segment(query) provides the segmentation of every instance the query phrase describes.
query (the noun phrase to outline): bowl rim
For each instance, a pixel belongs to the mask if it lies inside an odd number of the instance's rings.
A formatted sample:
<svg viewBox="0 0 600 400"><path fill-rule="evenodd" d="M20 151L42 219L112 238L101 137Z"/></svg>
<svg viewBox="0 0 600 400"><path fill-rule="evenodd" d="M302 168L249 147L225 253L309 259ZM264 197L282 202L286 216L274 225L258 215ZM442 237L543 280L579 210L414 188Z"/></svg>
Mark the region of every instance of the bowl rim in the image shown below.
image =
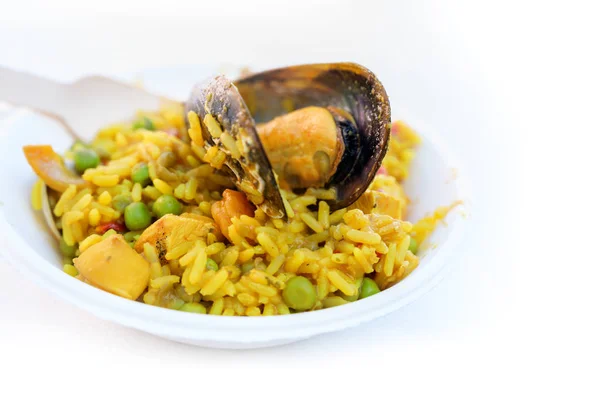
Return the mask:
<svg viewBox="0 0 600 400"><path fill-rule="evenodd" d="M153 306L119 297L72 278L33 250L5 218L5 207L0 207L0 233L6 245L0 248L14 267L26 276L70 303L103 319L160 336L189 340L204 340L239 343L265 343L270 341L299 339L355 326L363 322L375 319L405 306L435 287L442 279L453 254L465 240L473 202L470 183L465 169L445 142L423 123L412 117L404 110L394 112L402 116L402 120L418 132L424 143L431 145L447 165L460 172L453 178L457 196L463 203L451 211L446 218L450 230L446 239L422 264L425 268L418 268L405 279L375 296L341 306L304 313L253 318L190 314ZM29 117L33 112L19 113L19 117ZM6 123L0 126L5 129L10 125Z"/></svg>

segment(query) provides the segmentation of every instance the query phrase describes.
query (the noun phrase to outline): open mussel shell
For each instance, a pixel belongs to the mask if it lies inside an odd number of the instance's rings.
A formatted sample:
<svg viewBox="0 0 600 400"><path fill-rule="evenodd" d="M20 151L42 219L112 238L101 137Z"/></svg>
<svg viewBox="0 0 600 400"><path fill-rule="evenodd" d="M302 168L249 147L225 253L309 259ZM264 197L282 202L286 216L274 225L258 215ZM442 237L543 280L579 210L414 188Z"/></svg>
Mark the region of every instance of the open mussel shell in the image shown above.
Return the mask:
<svg viewBox="0 0 600 400"><path fill-rule="evenodd" d="M345 207L355 202L368 187L377 173L387 149L390 130L390 107L388 97L382 84L371 71L359 65L351 63L333 63L303 65L270 70L245 77L232 83L220 76L195 87L187 103L187 110L195 111L202 121L208 114L216 119L224 131L230 133L234 140L240 139L243 146L242 157L235 160L221 139L212 137L205 124L201 124L208 147L216 145L227 155L226 165L234 176L238 188L248 194L248 187L258 190L263 196L249 198L256 204L263 208L268 215L278 217L285 215L280 192L269 161L257 133L256 123L265 123L276 117L310 106L324 107L332 111L332 116L339 128L344 150L339 163L324 189L334 189L335 197L328 201L333 211Z"/></svg>

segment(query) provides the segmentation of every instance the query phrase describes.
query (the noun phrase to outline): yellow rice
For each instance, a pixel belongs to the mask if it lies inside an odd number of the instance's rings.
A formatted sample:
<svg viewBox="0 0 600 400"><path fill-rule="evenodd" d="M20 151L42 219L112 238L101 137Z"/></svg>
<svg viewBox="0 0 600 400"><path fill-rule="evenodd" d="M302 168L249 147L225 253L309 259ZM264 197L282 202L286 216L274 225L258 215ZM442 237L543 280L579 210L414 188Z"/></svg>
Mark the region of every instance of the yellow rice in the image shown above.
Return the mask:
<svg viewBox="0 0 600 400"><path fill-rule="evenodd" d="M418 266L418 257L409 250L412 236L420 245L451 208L443 208L414 224L384 215L365 213L357 208L332 211L326 201L336 194L328 190L310 189L303 195L282 191L284 206L289 217L287 221L268 217L261 209L257 209L254 216L243 215L232 220L228 230L229 242L212 233L175 247L160 250L148 243L144 244L142 254L151 267L148 288L138 300L156 306L178 309L187 303L203 304L209 314L235 316L280 315L291 313L282 296L287 281L298 275L308 278L315 287L318 298L312 310L342 305L356 300L361 281L368 275L384 290L399 282ZM225 162L225 154L216 147L205 150L198 116L192 112L188 113L189 129L186 125L182 107L172 105L155 112L140 112L137 118L148 117L157 130L133 129L130 124L116 124L101 129L91 145L106 154L105 164L84 172L83 178L90 183L90 188L80 189L72 186L54 199L54 210L65 244L77 246L76 257L115 231L101 231L110 223L122 223L122 213L112 204L117 195L126 195L149 206L163 194L173 194L183 205L183 211L210 218L212 205L221 200L224 189L233 187L229 179L216 170ZM420 139L408 125L396 121L392 127L389 151L383 162L382 173L376 177L371 187L394 195L401 205L403 216L408 202L401 185ZM240 156L240 145L211 115L203 120L212 138L219 139L233 156ZM141 162L147 163L152 184L145 187L131 181L131 168ZM41 209L41 181L36 181L30 199L35 210ZM176 169L161 165L161 155L169 152L177 156ZM66 274L77 275L76 268L69 262L64 267ZM209 258L218 265L217 271L207 268ZM248 194L263 196L252 187L248 185ZM129 243L135 243L135 231Z"/></svg>

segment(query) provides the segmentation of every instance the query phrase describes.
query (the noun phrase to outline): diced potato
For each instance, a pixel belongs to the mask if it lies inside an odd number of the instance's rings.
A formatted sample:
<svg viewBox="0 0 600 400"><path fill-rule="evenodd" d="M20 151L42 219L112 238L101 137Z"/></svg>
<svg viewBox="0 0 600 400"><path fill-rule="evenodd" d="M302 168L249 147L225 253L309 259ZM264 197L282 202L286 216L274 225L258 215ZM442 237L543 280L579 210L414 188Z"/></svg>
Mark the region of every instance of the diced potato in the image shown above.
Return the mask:
<svg viewBox="0 0 600 400"><path fill-rule="evenodd" d="M144 243L149 243L157 248L161 258L170 250L185 242L194 241L200 238L205 238L208 233L214 233L217 237L222 238L222 237L215 223L212 219L202 216L185 213L180 215L167 214L155 222L145 230L137 241L134 247L138 252L142 252Z"/></svg>
<svg viewBox="0 0 600 400"><path fill-rule="evenodd" d="M75 266L85 280L96 287L125 298L135 300L142 294L147 287L150 275L150 265L143 257L130 247L121 235L112 235L102 241L93 245L83 252L79 257L74 259Z"/></svg>
<svg viewBox="0 0 600 400"><path fill-rule="evenodd" d="M63 192L72 184L78 187L83 187L89 185L86 181L66 168L60 155L54 152L51 146L47 145L31 145L29 146L24 146L23 150L28 162L34 171L44 182L48 186L56 191Z"/></svg>

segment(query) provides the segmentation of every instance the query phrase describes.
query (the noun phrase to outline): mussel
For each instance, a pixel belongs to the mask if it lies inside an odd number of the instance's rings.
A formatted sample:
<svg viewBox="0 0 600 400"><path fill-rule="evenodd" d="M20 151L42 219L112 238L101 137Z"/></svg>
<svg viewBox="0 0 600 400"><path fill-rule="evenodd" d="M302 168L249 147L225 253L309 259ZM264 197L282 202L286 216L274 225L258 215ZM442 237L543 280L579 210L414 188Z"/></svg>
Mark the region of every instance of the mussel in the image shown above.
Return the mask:
<svg viewBox="0 0 600 400"><path fill-rule="evenodd" d="M237 187L246 193L249 199L272 217L279 218L286 216L280 188L297 191L309 188L321 188L331 190L334 195L328 201L332 210L343 208L355 202L372 182L387 150L390 127L390 105L384 87L371 71L355 63L332 63L303 65L277 69L254 74L232 82L223 76L218 76L195 86L186 105L186 110L195 112L199 117L205 147L210 155L221 159L220 166L232 175Z"/></svg>

